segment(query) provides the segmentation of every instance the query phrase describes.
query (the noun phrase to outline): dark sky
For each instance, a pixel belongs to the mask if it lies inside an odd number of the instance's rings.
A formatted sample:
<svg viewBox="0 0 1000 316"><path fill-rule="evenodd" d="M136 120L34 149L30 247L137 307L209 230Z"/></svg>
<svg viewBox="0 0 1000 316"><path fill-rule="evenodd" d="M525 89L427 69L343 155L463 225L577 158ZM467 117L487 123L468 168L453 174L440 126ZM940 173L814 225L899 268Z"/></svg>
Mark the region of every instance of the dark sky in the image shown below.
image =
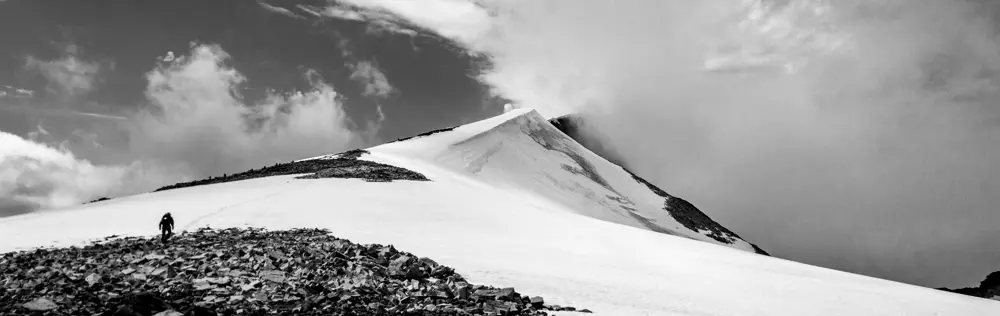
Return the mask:
<svg viewBox="0 0 1000 316"><path fill-rule="evenodd" d="M352 118L376 118L375 102L383 104L385 121L380 135L387 138L402 137L428 129L482 118L500 110L484 98L484 90L473 77L477 72L476 63L456 49L449 49L446 40L429 33L413 36L388 33L373 34L365 23L332 19L295 19L266 10L255 1L59 1L8 1L3 4L0 55L0 84L39 91L38 99L49 98L43 93L46 80L24 66L28 56L43 60L54 60L65 56L69 45L74 45L82 61L107 64L98 76L100 83L89 95L69 101L78 107L83 103L94 102L96 112L116 113L125 108L142 106L145 83L141 77L154 67L156 58L169 51L186 54L191 42L218 44L231 56L232 66L249 78L249 88L288 90L306 88L308 84L301 76L302 68L315 69L341 93L351 98L346 109ZM364 86L350 79L351 69L346 66L356 60L375 61L399 94L382 100L361 97ZM344 57L342 45L352 52L353 57Z"/></svg>
<svg viewBox="0 0 1000 316"><path fill-rule="evenodd" d="M0 215L68 205L94 197L142 192L163 184L363 146L485 118L501 112L505 101L489 96L494 93L550 116L575 111L590 120L589 134L633 170L668 191L690 201L718 221L776 256L831 268L932 287L972 285L1000 266L1000 254L993 245L1000 235L1000 91L1000 42L996 5L988 1L763 1L745 8L730 0L534 1L397 0L205 1L86 0L0 0L0 132L0 146L27 158L0 160L0 180Z"/></svg>
<svg viewBox="0 0 1000 316"><path fill-rule="evenodd" d="M368 146L430 130L467 123L500 113L503 102L491 96L476 77L485 65L485 59L466 54L450 40L405 22L376 25L367 22L313 15L309 12L331 6L325 1L281 2L285 8L244 0L206 1L29 1L15 0L0 2L0 126L0 131L17 135L23 148L35 148L29 142L67 150L84 164L53 164L50 158L7 163L2 167L28 170L4 194L26 197L19 202L4 201L6 213L17 213L35 207L59 206L96 195L116 195L140 192L181 179L206 177L278 162ZM51 181L77 183L59 177L94 178L89 172L127 180L90 185L84 190Z"/></svg>

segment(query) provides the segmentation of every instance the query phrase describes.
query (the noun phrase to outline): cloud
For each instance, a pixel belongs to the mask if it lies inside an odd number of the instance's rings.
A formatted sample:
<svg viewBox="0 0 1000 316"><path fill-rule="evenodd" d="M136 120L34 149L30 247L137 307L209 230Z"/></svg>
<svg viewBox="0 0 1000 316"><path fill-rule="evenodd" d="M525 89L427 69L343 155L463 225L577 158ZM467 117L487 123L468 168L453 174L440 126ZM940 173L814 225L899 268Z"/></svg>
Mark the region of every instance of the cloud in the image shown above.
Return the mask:
<svg viewBox="0 0 1000 316"><path fill-rule="evenodd" d="M14 111L18 112L40 114L48 116L75 117L81 117L111 120L127 120L128 118L124 116L89 112L65 108L53 108L40 106L18 105L14 105L0 104L0 110Z"/></svg>
<svg viewBox="0 0 1000 316"><path fill-rule="evenodd" d="M34 91L28 89L18 88L11 86L7 85L0 88L0 99L6 98L19 99L23 99L30 98L34 97Z"/></svg>
<svg viewBox="0 0 1000 316"><path fill-rule="evenodd" d="M376 62L369 61L361 61L348 65L352 70L350 78L364 85L365 89L363 95L368 96L372 96L384 98L394 92L394 88L390 84L385 74L379 68Z"/></svg>
<svg viewBox="0 0 1000 316"><path fill-rule="evenodd" d="M991 2L917 0L861 1L821 1L817 0L749 1L698 0L682 1L541 1L495 0L481 2L491 13L489 33L473 37L455 36L471 50L491 56L493 68L481 78L499 94L551 116L577 111L590 120L592 138L601 140L632 168L676 195L684 196L729 227L778 256L834 268L930 286L966 286L1000 265L1000 256L979 250L998 237L1000 177L1000 109L997 105L1000 59L996 22L985 14L998 8ZM388 10L400 7L372 0ZM405 16L411 9L395 9Z"/></svg>
<svg viewBox="0 0 1000 316"><path fill-rule="evenodd" d="M343 108L342 97L315 72L309 71L303 74L312 86L308 91L271 92L262 100L250 102L238 93L247 79L240 72L228 65L230 56L218 45L193 44L188 55L167 53L145 77L148 83L145 90L146 106L115 123L124 133L121 141L102 141L92 132L73 130L74 138L82 145L102 148L102 153L118 155L119 164L96 165L73 155L65 145L40 126L33 135L35 140L27 140L8 133L0 133L0 197L0 212L7 214L31 210L63 207L105 196L118 196L151 190L171 183L242 171L252 168L371 145L370 129L377 129L384 116L361 127L349 120Z"/></svg>
<svg viewBox="0 0 1000 316"><path fill-rule="evenodd" d="M352 21L365 22L368 32L377 34L384 33L389 33L411 36L416 36L420 33L413 28L411 24L388 11L380 10L376 7L363 5L365 3L354 4L347 2L322 7L303 5L298 5L297 8L318 17L322 17Z"/></svg>
<svg viewBox="0 0 1000 316"><path fill-rule="evenodd" d="M218 45L200 45L192 48L191 54L162 64L147 74L148 84L146 95L153 106L152 110L139 113L130 126L131 134L130 148L143 158L182 164L198 176L204 176L242 171L253 167L338 151L362 145L343 109L341 97L314 72L307 73L314 90L281 94L273 93L260 104L246 104L235 91L246 79L239 72L225 64L229 57Z"/></svg>
<svg viewBox="0 0 1000 316"><path fill-rule="evenodd" d="M32 140L33 141L38 141L39 138L47 136L51 136L51 133L44 129L40 123L36 125L36 127L35 131L29 132L28 135L28 139Z"/></svg>
<svg viewBox="0 0 1000 316"><path fill-rule="evenodd" d="M397 16L384 14L378 15L370 14L364 17L368 21L393 21L401 17L413 23L433 30L443 36L466 42L475 40L488 31L490 18L487 12L473 2L466 0L434 0L412 1L376 0L345 0L341 2L360 8L371 9L375 12L388 11ZM328 10L343 10L331 6Z"/></svg>
<svg viewBox="0 0 1000 316"><path fill-rule="evenodd" d="M25 69L36 71L49 81L46 90L50 93L64 97L71 98L86 95L96 88L97 82L97 76L100 70L100 66L96 63L83 61L71 53L58 60L45 61L40 60L32 56L28 56L25 61Z"/></svg>
<svg viewBox="0 0 1000 316"><path fill-rule="evenodd" d="M297 19L305 19L305 17L297 14L287 9L270 5L262 1L258 1L259 5L266 10L289 17Z"/></svg>
<svg viewBox="0 0 1000 316"><path fill-rule="evenodd" d="M129 165L97 166L86 160L79 159L71 153L21 138L15 135L0 131L0 217L40 208L54 208L70 206L96 197L136 193L135 188L148 188L158 182L182 179L151 166L144 166L138 163Z"/></svg>

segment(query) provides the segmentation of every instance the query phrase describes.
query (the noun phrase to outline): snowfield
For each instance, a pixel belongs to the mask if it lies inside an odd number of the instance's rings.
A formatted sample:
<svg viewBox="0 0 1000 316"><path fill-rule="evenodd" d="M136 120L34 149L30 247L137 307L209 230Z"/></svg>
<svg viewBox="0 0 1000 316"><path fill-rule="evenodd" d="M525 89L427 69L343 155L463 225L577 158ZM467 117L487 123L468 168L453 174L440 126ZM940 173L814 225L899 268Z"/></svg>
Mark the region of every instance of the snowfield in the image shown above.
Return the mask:
<svg viewBox="0 0 1000 316"><path fill-rule="evenodd" d="M438 133L374 147L359 158L420 172L432 181L367 182L360 179L298 179L291 175L182 188L108 200L67 209L0 218L0 253L42 246L77 245L112 235L155 235L160 214L173 213L177 232L205 227L327 228L340 237L363 243L389 244L453 267L474 283L516 287L521 292L541 295L551 304L585 307L600 315L853 315L1000 315L1000 302L976 298L812 266L756 254L751 244L723 227L701 219L684 223L663 206L676 204L633 178L628 172L590 152L561 133L533 110L524 109Z"/></svg>

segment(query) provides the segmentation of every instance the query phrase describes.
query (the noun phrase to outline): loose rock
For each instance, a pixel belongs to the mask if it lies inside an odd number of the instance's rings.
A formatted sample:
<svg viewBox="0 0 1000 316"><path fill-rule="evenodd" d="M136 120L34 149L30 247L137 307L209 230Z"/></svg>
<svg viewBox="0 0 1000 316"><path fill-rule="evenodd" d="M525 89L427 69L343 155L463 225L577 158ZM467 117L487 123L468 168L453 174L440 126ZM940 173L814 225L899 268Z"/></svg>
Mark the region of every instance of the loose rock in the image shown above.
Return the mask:
<svg viewBox="0 0 1000 316"><path fill-rule="evenodd" d="M23 304L23 307L30 310L39 311L46 311L55 309L58 307L55 303L48 299L44 298L39 298Z"/></svg>
<svg viewBox="0 0 1000 316"><path fill-rule="evenodd" d="M182 315L376 315L545 315L544 310L559 310L545 307L542 297L523 297L513 288L497 288L470 284L452 269L427 258L421 258L389 246L357 244L331 236L325 230L303 229L284 231L265 231L258 229L237 229L215 230L206 229L175 236L168 246L147 238L118 238L83 247L16 252L0 254L0 302L15 302L0 305L0 315L19 315L27 312L56 310L56 314L75 315L177 316Z"/></svg>

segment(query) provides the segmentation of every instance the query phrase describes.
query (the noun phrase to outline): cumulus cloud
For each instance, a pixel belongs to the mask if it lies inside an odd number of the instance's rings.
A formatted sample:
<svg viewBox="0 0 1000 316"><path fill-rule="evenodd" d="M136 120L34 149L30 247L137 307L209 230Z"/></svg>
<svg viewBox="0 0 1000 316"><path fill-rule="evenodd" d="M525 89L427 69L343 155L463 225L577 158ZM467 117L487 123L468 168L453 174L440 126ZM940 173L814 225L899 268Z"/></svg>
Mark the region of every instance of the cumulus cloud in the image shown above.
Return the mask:
<svg viewBox="0 0 1000 316"><path fill-rule="evenodd" d="M1000 265L1000 256L980 250L997 237L1000 178L1000 123L997 86L1000 55L995 23L985 13L997 9L992 2L918 0L861 1L784 0L780 1L683 0L673 1L567 1L493 0L480 2L491 11L490 30L483 37L455 37L472 50L492 56L493 68L483 78L497 93L550 116L576 112L590 120L592 138L600 139L630 166L673 193L685 197L734 230L779 256L854 272L932 286L966 286ZM381 3L390 11L398 5Z"/></svg>
<svg viewBox="0 0 1000 316"><path fill-rule="evenodd" d="M236 89L247 79L225 63L229 57L218 45L200 45L193 48L190 55L178 57L172 61L163 63L147 74L148 84L146 95L153 107L149 110L138 113L130 126L130 148L142 158L186 165L194 175L205 176L245 170L253 167L337 151L362 144L343 109L341 97L314 72L306 73L314 90L281 94L272 92L261 104L247 104L239 95Z"/></svg>
<svg viewBox="0 0 1000 316"><path fill-rule="evenodd" d="M390 84L387 77L380 69L376 63L371 61L360 61L349 65L352 70L350 78L364 85L365 89L363 95L368 96L385 97L394 92L394 88Z"/></svg>
<svg viewBox="0 0 1000 316"><path fill-rule="evenodd" d="M62 207L105 196L117 196L151 190L157 187L181 181L243 171L252 168L371 145L369 129L377 129L381 122L366 122L365 126L357 126L345 115L341 96L314 71L303 73L313 87L308 91L270 92L265 99L250 102L237 93L247 79L228 64L229 56L219 45L193 45L188 55L167 53L146 76L146 108L127 115L119 124L125 133L126 143L99 143L96 134L76 129L73 133L78 142L122 152L126 163L109 165L97 165L75 156L64 146L43 144L54 142L41 125L33 134L35 141L0 132L0 197L0 212L8 213Z"/></svg>
<svg viewBox="0 0 1000 316"><path fill-rule="evenodd" d="M0 217L12 215L40 208L55 208L69 206L98 197L124 194L137 193L136 188L147 188L161 181L180 180L185 178L172 175L152 166L146 166L139 163L129 165L97 166L86 160L77 158L70 152L27 140L15 135L0 131Z"/></svg>

